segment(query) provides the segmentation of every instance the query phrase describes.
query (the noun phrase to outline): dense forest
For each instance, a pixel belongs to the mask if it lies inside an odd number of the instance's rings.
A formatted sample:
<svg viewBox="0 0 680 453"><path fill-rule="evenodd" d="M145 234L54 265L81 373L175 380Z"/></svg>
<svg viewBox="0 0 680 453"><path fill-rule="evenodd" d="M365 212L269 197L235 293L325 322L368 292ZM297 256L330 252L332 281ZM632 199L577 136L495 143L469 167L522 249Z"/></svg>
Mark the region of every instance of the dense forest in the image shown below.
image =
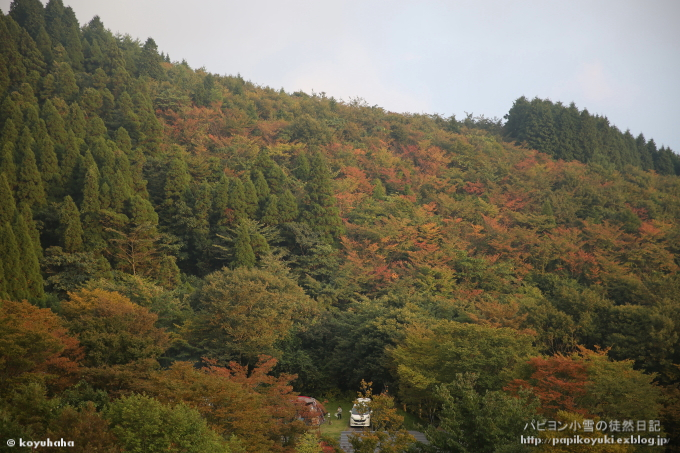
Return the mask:
<svg viewBox="0 0 680 453"><path fill-rule="evenodd" d="M594 439L614 435L672 439L665 451L680 451L680 159L672 150L618 129L602 117L546 100L518 98L503 121L488 118L392 113L359 99L342 102L323 93L287 92L257 85L238 76L219 76L171 59L153 41L112 34L97 16L84 26L61 0L15 0L0 21L0 439L72 439L76 445L52 450L74 452L322 452L297 413L296 395L356 394L363 380L373 382L378 426L397 431L396 406L420 418L431 444L407 447L420 452L664 451L647 445L595 445L583 450L562 446L521 444L522 434L548 440L570 433ZM356 451L391 451L407 451L399 436L368 438ZM573 431L591 421L598 429ZM18 443L12 452L31 451ZM572 426L561 433L549 426Z"/></svg>

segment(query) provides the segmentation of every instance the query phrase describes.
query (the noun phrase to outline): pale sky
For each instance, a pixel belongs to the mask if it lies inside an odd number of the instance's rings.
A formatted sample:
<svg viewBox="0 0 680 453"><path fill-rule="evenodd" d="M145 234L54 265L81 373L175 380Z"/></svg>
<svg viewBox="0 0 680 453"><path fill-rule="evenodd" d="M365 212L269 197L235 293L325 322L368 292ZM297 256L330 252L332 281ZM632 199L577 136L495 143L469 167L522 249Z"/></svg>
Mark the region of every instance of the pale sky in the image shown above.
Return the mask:
<svg viewBox="0 0 680 453"><path fill-rule="evenodd" d="M290 91L321 92L346 101L357 96L393 112L433 113L464 118L466 112L502 118L519 96L549 98L603 115L623 131L629 129L680 153L680 0L530 0L520 1L484 0L344 0L262 0L240 1L200 0L186 1L166 0L62 0L73 8L82 26L97 14L113 33L128 34L143 41L150 37L175 61L186 59L192 68L204 67L207 71L224 75L240 75L256 84ZM9 11L10 0L0 0L0 7L5 14Z"/></svg>

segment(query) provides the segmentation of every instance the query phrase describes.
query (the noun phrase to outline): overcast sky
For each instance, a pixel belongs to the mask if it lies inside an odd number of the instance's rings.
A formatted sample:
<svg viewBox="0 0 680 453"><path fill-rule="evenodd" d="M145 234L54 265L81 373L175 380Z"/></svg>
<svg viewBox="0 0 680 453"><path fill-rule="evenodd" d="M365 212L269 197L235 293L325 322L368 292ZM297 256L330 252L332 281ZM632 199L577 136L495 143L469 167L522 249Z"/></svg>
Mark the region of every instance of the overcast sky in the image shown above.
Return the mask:
<svg viewBox="0 0 680 453"><path fill-rule="evenodd" d="M466 112L502 118L519 96L549 98L606 116L622 130L630 129L680 152L680 0L527 0L517 1L487 0L410 1L390 0L253 0L249 1L199 0L63 0L64 4L72 6L82 26L97 14L113 33L128 34L143 41L153 36L160 50L168 53L173 61L185 59L194 69L203 66L211 73L240 75L256 84L293 91L320 92L344 100L357 97L395 112L433 113L464 118ZM0 0L2 11L8 13L10 0Z"/></svg>

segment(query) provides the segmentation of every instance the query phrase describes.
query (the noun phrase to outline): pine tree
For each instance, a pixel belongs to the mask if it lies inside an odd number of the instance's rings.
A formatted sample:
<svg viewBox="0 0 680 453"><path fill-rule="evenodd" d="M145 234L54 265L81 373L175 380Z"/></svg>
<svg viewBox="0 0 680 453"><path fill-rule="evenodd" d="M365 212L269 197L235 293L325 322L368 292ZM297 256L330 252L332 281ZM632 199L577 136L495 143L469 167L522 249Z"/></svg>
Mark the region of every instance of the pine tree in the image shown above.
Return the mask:
<svg viewBox="0 0 680 453"><path fill-rule="evenodd" d="M40 119L37 133L35 136L36 144L36 148L39 152L38 156L39 165L39 169L44 182L44 186L47 190L49 195L53 196L61 190L61 176L57 156L54 150L54 146L52 141L48 134L46 125L44 120Z"/></svg>
<svg viewBox="0 0 680 453"><path fill-rule="evenodd" d="M26 292L28 297L42 297L44 293L42 275L41 277L39 258L35 251L35 246L31 237L28 226L23 215L17 209L13 225L13 230L21 256L20 262L21 264L21 272L23 273L26 283Z"/></svg>
<svg viewBox="0 0 680 453"><path fill-rule="evenodd" d="M82 45L81 42L80 26L74 12L70 6L64 8L63 23L65 28L65 32L60 42L67 51L68 57L70 64L74 70L82 70L84 58Z"/></svg>
<svg viewBox="0 0 680 453"><path fill-rule="evenodd" d="M133 193L132 188L128 185L125 177L120 169L117 169L114 174L112 179L107 180L108 183L111 190L110 195L110 204L109 208L115 212L120 213L123 211L124 203L130 198Z"/></svg>
<svg viewBox="0 0 680 453"><path fill-rule="evenodd" d="M68 142L68 138L64 121L51 100L47 99L43 105L41 114L47 128L47 132L55 145L55 150L59 156L62 154L64 149Z"/></svg>
<svg viewBox="0 0 680 453"><path fill-rule="evenodd" d="M24 127L18 150L21 164L18 176L17 196L18 200L26 202L31 206L43 206L46 202L46 195L41 175L37 167L35 156L32 149L33 143L33 139L27 127Z"/></svg>
<svg viewBox="0 0 680 453"><path fill-rule="evenodd" d="M16 187L17 181L17 172L15 162L15 148L14 143L7 142L0 149L0 170L4 173L8 186L12 189Z"/></svg>
<svg viewBox="0 0 680 453"><path fill-rule="evenodd" d="M134 105L132 99L127 91L123 91L117 100L117 108L119 111L122 118L122 125L129 134L133 145L136 145L143 140L143 134L141 133L142 125L140 120L134 110Z"/></svg>
<svg viewBox="0 0 680 453"><path fill-rule="evenodd" d="M5 122L2 131L0 135L0 146L4 146L5 144L10 143L13 145L17 142L19 138L19 134L14 124L14 121L9 117Z"/></svg>
<svg viewBox="0 0 680 453"><path fill-rule="evenodd" d="M4 173L0 173L0 225L3 225L12 221L16 207L15 201Z"/></svg>
<svg viewBox="0 0 680 453"><path fill-rule="evenodd" d="M224 233L224 230L228 224L228 218L227 211L229 208L229 179L223 174L214 189L213 196L212 207L211 222L215 227L216 232Z"/></svg>
<svg viewBox="0 0 680 453"><path fill-rule="evenodd" d="M387 195L386 192L385 188L380 179L375 179L373 182L374 186L373 193L373 198L377 200L385 200Z"/></svg>
<svg viewBox="0 0 680 453"><path fill-rule="evenodd" d="M310 162L306 154L303 153L298 156L296 163L297 164L294 170L294 175L302 181L306 181L310 178L311 170Z"/></svg>
<svg viewBox="0 0 680 453"><path fill-rule="evenodd" d="M81 163L82 157L80 151L81 144L83 144L82 140L78 139L70 129L67 134L68 140L64 153L59 162L61 176L62 186L67 193L75 193L75 190L79 175L77 171Z"/></svg>
<svg viewBox="0 0 680 453"><path fill-rule="evenodd" d="M132 142L128 133L124 127L119 127L116 133L115 138L116 146L126 155L129 162L130 176L132 179L132 185L134 192L143 196L144 197L148 197L146 186L146 181L144 180L143 169L146 159L139 147L132 148Z"/></svg>
<svg viewBox="0 0 680 453"><path fill-rule="evenodd" d="M101 207L99 181L99 172L95 162L87 170L84 181L83 194L83 200L80 211L81 211L84 245L87 250L92 251L102 249L106 246L103 236L103 232L100 220L100 212Z"/></svg>
<svg viewBox="0 0 680 453"><path fill-rule="evenodd" d="M255 266L256 259L255 254L251 245L251 239L248 227L245 221L241 220L236 231L234 259L233 266L235 267L244 267L251 268Z"/></svg>
<svg viewBox="0 0 680 453"><path fill-rule="evenodd" d="M306 193L304 201L304 205L303 220L311 226L313 230L319 232L327 242L332 242L343 230L338 208L336 206L336 201L333 195L331 185L330 173L324 158L321 154L317 152L312 157L310 161L310 178L306 185Z"/></svg>
<svg viewBox="0 0 680 453"><path fill-rule="evenodd" d="M235 178L231 180L229 188L228 201L229 208L233 211L234 218L237 219L247 216L247 204L245 198L243 183L240 179Z"/></svg>
<svg viewBox="0 0 680 453"><path fill-rule="evenodd" d="M19 206L19 212L23 217L30 237L34 248L34 252L38 259L42 259L43 254L40 235L33 217L33 213L29 206L25 203L21 203Z"/></svg>
<svg viewBox="0 0 680 453"><path fill-rule="evenodd" d="M266 180L263 174L260 170L253 170L251 173L251 179L253 182L257 196L259 205L263 206L266 200L270 193L270 190Z"/></svg>
<svg viewBox="0 0 680 453"><path fill-rule="evenodd" d="M276 225L281 223L279 211L278 206L278 197L272 194L268 198L266 202L262 213L261 220L265 225Z"/></svg>
<svg viewBox="0 0 680 453"><path fill-rule="evenodd" d="M138 66L140 76L147 76L156 79L160 78L163 73L160 63L162 62L157 50L157 45L152 38L148 38L142 49L141 57Z"/></svg>
<svg viewBox="0 0 680 453"><path fill-rule="evenodd" d="M60 207L59 213L60 225L60 231L65 253L76 253L82 251L83 247L83 231L81 223L79 210L73 200L70 196L66 196Z"/></svg>
<svg viewBox="0 0 680 453"><path fill-rule="evenodd" d="M246 207L246 213L250 218L254 217L257 212L258 208L258 200L257 191L249 175L245 174L243 178L243 187L244 199Z"/></svg>
<svg viewBox="0 0 680 453"><path fill-rule="evenodd" d="M54 60L54 56L52 51L53 45L52 41L45 28L46 27L41 27L38 34L35 38L35 42L37 47L40 51L43 57L43 59L47 65L51 65Z"/></svg>
<svg viewBox="0 0 680 453"><path fill-rule="evenodd" d="M74 101L78 94L79 90L74 73L69 63L65 62L60 63L55 63L52 72L54 79L54 94L68 102Z"/></svg>
<svg viewBox="0 0 680 453"><path fill-rule="evenodd" d="M86 136L87 123L83 111L77 103L72 103L69 108L69 115L67 125L67 127L71 129L77 138L85 140Z"/></svg>
<svg viewBox="0 0 680 453"><path fill-rule="evenodd" d="M18 104L19 92L13 92L3 100L2 106L0 106L0 121L4 121L2 139L4 141L10 140L14 137L14 141L18 140L20 130L23 130L23 114ZM11 120L11 124L14 128L13 134L6 123Z"/></svg>
<svg viewBox="0 0 680 453"><path fill-rule="evenodd" d="M44 11L42 3L38 0L15 0L11 3L9 15L22 27L27 31L31 37L35 39L37 37L40 30L45 25L44 16Z"/></svg>
<svg viewBox="0 0 680 453"><path fill-rule="evenodd" d="M29 296L26 290L26 279L22 270L21 261L21 254L12 228L10 222L6 222L0 226L0 256L3 266L3 272L5 279L5 291L12 300L20 300L25 299Z"/></svg>
<svg viewBox="0 0 680 453"><path fill-rule="evenodd" d="M296 199L290 190L286 190L278 200L278 209L280 221L282 223L295 221L299 215L298 204Z"/></svg>

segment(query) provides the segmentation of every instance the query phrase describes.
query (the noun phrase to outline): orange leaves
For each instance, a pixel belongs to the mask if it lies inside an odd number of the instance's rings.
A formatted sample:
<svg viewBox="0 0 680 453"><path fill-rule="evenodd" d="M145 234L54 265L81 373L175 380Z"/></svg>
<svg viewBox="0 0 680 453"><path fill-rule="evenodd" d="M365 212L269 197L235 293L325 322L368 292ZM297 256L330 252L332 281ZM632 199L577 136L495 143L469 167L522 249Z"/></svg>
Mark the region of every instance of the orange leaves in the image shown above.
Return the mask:
<svg viewBox="0 0 680 453"><path fill-rule="evenodd" d="M539 412L547 416L553 416L560 411L566 411L588 416L587 410L577 407L577 399L586 394L587 380L587 369L584 363L558 354L548 358L535 357L529 360L528 364L532 367L533 371L529 380L515 379L504 389L517 394L521 388L530 388L542 403Z"/></svg>
<svg viewBox="0 0 680 453"><path fill-rule="evenodd" d="M83 353L77 339L68 334L61 321L51 310L38 308L26 302L0 301L0 371L0 385L7 385L17 379L30 375L46 377L50 379L57 378L56 385L60 386L68 384L75 376L78 366L77 362L82 359Z"/></svg>
<svg viewBox="0 0 680 453"><path fill-rule="evenodd" d="M296 376L283 374L276 378L270 374L277 362L274 358L261 355L256 365L249 372L249 367L231 362L228 367L217 366L215 361L203 359L207 367L198 369L188 362L176 362L169 370L156 372L140 389L156 396L159 400L172 403L182 401L198 410L208 421L213 429L227 437L233 434L247 441L245 447L248 452L293 452L293 447L282 445L282 438L289 437L304 430L302 422L296 420L296 408L297 394L293 392L290 383Z"/></svg>
<svg viewBox="0 0 680 453"><path fill-rule="evenodd" d="M463 188L463 190L469 194L480 195L482 195L485 191L485 187L483 183L479 181L473 183L473 182L468 181Z"/></svg>

